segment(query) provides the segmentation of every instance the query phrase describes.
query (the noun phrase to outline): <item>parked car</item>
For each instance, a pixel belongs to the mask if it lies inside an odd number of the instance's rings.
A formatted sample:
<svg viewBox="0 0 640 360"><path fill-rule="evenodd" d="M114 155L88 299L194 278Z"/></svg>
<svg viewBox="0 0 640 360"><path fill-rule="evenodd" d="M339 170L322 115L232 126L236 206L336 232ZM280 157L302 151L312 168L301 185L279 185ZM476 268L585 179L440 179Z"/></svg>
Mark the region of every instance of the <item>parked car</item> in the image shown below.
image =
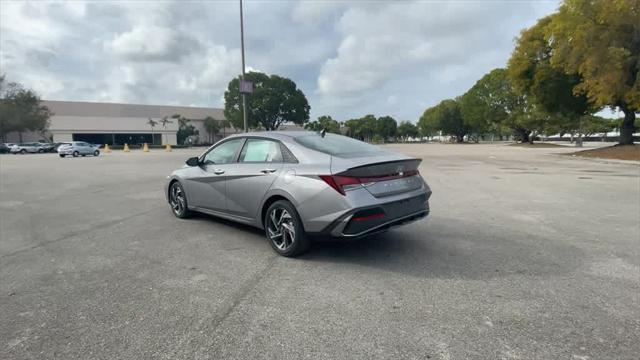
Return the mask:
<svg viewBox="0 0 640 360"><path fill-rule="evenodd" d="M91 155L95 156L99 156L100 153L98 149L88 143L80 141L74 141L72 142L63 144L58 147L57 151L60 157L65 157L66 155L70 155L74 157L81 156Z"/></svg>
<svg viewBox="0 0 640 360"><path fill-rule="evenodd" d="M37 143L39 144L41 151L38 152L54 152L54 143L42 142Z"/></svg>
<svg viewBox="0 0 640 360"><path fill-rule="evenodd" d="M13 154L19 154L34 153L43 152L42 148L40 147L39 143L35 142L33 143L23 143L15 144L11 147L10 152Z"/></svg>
<svg viewBox="0 0 640 360"><path fill-rule="evenodd" d="M56 142L58 143L54 143L54 151L57 152L59 147L62 145L69 145L72 143L70 142Z"/></svg>
<svg viewBox="0 0 640 360"><path fill-rule="evenodd" d="M6 144L2 143L0 143L0 153L8 153L10 151L10 147Z"/></svg>
<svg viewBox="0 0 640 360"><path fill-rule="evenodd" d="M365 236L428 216L431 191L417 170L421 160L396 153L341 135L286 131L232 135L222 140L197 157L189 158L183 168L174 171L166 180L165 195L174 215L180 218L188 217L193 210L261 228L275 251L284 256L295 256L309 249L310 236L349 238Z"/></svg>

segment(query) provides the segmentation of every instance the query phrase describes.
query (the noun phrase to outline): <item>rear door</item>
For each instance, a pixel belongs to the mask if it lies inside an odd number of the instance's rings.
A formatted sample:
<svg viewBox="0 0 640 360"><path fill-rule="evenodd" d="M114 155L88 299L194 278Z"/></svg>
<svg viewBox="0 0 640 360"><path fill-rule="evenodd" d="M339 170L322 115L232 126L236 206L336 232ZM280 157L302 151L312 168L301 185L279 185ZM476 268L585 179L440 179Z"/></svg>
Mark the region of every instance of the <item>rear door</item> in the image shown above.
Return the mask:
<svg viewBox="0 0 640 360"><path fill-rule="evenodd" d="M240 153L237 163L227 171L227 211L236 215L255 219L259 214L259 207L266 193L282 170L283 166L283 159L279 142L274 140L262 138L248 138Z"/></svg>
<svg viewBox="0 0 640 360"><path fill-rule="evenodd" d="M93 149L91 149L88 143L84 142L78 142L79 150L78 150L81 154L85 155L94 153L93 152Z"/></svg>
<svg viewBox="0 0 640 360"><path fill-rule="evenodd" d="M216 211L226 211L226 185L227 173L231 167L235 165L237 157L245 138L233 138L226 141L221 142L204 155L201 160L201 165L194 167L185 183L188 203L192 205Z"/></svg>

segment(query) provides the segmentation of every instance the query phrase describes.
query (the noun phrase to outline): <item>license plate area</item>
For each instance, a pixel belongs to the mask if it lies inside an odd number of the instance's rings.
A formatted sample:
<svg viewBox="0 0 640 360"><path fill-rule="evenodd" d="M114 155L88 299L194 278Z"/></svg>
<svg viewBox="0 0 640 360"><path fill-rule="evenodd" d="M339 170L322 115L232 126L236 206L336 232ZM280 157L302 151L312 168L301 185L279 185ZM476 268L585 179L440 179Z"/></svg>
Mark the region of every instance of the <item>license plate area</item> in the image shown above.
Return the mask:
<svg viewBox="0 0 640 360"><path fill-rule="evenodd" d="M422 185L422 180L419 175L413 176L389 180L371 183L364 186L374 197L382 197L389 196L420 189Z"/></svg>

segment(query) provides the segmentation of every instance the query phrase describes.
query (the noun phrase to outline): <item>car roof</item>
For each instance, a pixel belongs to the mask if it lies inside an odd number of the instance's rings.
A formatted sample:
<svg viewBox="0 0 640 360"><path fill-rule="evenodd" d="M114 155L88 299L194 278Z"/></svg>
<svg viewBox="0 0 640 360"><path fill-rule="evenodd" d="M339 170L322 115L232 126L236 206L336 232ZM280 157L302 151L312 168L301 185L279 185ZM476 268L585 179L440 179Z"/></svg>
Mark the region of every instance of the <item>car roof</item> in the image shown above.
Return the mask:
<svg viewBox="0 0 640 360"><path fill-rule="evenodd" d="M227 138L244 137L258 137L269 138L279 140L291 140L291 139L307 135L317 134L317 132L309 131L261 131L257 132L239 133L230 136Z"/></svg>

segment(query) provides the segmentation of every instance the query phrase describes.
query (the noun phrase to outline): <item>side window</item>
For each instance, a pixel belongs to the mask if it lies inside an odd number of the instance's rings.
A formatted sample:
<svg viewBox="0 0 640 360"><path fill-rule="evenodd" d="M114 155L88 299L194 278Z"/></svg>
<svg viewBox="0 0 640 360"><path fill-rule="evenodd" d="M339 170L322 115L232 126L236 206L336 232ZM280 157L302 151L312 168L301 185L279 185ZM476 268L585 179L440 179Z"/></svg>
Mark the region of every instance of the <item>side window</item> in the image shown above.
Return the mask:
<svg viewBox="0 0 640 360"><path fill-rule="evenodd" d="M230 163L235 161L235 155L245 139L239 138L224 142L214 148L205 155L203 162L205 165L210 164L223 164Z"/></svg>
<svg viewBox="0 0 640 360"><path fill-rule="evenodd" d="M243 148L239 158L239 162L264 162L268 163L275 162L282 162L282 155L280 149L279 143L274 141L263 139L248 139Z"/></svg>

